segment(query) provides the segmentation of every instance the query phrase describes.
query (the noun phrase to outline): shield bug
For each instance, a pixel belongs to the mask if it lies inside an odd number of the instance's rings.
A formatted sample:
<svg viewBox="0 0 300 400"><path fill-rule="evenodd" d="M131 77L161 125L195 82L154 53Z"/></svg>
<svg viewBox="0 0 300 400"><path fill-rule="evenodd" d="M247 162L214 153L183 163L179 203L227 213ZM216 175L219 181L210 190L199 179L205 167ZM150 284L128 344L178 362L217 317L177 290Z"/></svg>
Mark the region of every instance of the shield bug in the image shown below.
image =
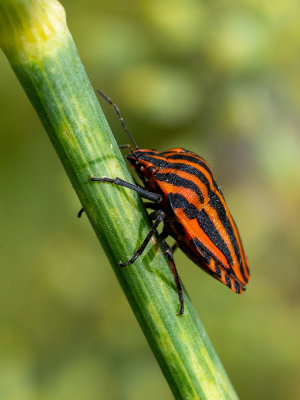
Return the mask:
<svg viewBox="0 0 300 400"><path fill-rule="evenodd" d="M206 161L196 153L180 148L174 148L160 153L156 150L140 149L127 128L116 104L102 92L98 90L99 94L111 105L118 116L123 127L135 148L128 145L119 147L131 150L126 157L143 183L144 187L126 182L118 178L100 177L89 177L92 181L113 183L135 191L143 198L153 202L146 205L154 210L150 215L154 223L146 237L130 260L120 264L121 268L130 265L141 255L162 221L163 229L159 237L164 253L169 261L176 285L179 298L180 308L178 315L184 314L184 302L182 288L173 257L174 248L178 246L184 253L206 272L224 284L235 293L243 293L249 278L249 270L247 260L238 230L225 202L223 194L215 181L211 170ZM165 242L168 236L174 237L176 244L172 248ZM79 217L83 210L78 213Z"/></svg>

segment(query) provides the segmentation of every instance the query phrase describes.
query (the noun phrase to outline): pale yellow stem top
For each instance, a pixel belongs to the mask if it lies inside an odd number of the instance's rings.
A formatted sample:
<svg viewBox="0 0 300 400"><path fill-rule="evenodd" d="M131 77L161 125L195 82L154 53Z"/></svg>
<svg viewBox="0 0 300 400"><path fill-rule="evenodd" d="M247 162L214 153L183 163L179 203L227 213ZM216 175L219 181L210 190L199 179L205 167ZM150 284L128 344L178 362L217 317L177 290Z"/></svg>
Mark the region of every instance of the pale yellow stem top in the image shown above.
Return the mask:
<svg viewBox="0 0 300 400"><path fill-rule="evenodd" d="M20 62L24 61L33 62L41 60L46 54L50 54L57 51L68 36L67 29L65 11L61 4L56 0L1 0L0 5L0 45L3 50L11 61Z"/></svg>

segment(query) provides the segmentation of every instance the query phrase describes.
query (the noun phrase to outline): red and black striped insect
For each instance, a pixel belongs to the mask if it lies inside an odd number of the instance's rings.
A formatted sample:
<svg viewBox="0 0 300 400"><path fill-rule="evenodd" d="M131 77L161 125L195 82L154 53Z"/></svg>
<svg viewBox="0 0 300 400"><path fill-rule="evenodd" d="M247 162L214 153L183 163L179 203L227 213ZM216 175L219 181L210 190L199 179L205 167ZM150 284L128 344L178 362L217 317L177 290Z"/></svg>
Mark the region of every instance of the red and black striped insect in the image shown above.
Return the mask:
<svg viewBox="0 0 300 400"><path fill-rule="evenodd" d="M249 278L249 268L238 230L226 204L222 193L214 179L210 168L205 160L195 153L181 148L174 148L160 153L156 150L140 149L128 130L117 106L102 92L98 91L101 96L112 105L135 149L131 149L131 145L121 146L130 150L126 157L144 184L144 187L126 182L118 178L111 178L105 177L99 178L90 176L92 181L107 182L122 186L135 191L142 197L152 202L145 205L154 210L150 215L154 222L152 228L136 252L130 260L119 265L123 267L132 264L143 252L161 222L164 223L162 232L159 237L164 253L169 261L178 292L180 307L179 315L184 313L184 302L181 285L173 258L173 249L165 242L168 235L174 238L178 247L201 268L236 293L243 293Z"/></svg>

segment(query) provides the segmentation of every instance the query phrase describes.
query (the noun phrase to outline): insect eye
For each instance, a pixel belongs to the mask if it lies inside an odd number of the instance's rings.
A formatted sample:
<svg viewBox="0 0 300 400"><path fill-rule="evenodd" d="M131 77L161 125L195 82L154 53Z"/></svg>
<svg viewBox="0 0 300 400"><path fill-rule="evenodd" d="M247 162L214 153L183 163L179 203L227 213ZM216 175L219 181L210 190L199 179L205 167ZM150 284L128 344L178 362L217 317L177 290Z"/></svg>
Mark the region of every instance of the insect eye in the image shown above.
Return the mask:
<svg viewBox="0 0 300 400"><path fill-rule="evenodd" d="M151 174L156 171L156 167L152 166L151 166L147 168L147 172L150 174Z"/></svg>

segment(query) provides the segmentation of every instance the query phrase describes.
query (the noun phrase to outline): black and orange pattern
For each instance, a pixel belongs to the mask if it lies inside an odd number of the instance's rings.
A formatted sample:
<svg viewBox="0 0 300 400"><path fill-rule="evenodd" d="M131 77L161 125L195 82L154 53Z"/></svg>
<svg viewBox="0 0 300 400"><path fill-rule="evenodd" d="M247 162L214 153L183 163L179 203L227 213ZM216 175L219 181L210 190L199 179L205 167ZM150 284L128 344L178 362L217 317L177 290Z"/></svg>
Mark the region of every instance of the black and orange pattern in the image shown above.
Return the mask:
<svg viewBox="0 0 300 400"><path fill-rule="evenodd" d="M134 263L137 258L142 254L161 222L165 224L159 238L164 254L168 258L178 293L180 308L178 315L182 315L184 311L184 299L182 286L177 271L173 257L173 250L164 239L171 235L184 253L205 271L231 289L234 293L243 293L249 278L249 268L237 227L228 209L221 191L214 179L211 170L206 161L195 153L181 148L174 148L161 153L155 150L140 149L128 130L117 106L106 94L99 90L99 94L113 107L126 133L135 147L134 151L130 145L120 146L120 148L130 150L126 157L143 182L144 187L127 182L119 178L101 177L90 176L91 181L112 183L136 191L142 197L154 203L147 203L147 207L156 210L150 215L154 222L153 226L133 256L126 262L119 262L122 268ZM78 215L82 214L83 208Z"/></svg>
<svg viewBox="0 0 300 400"><path fill-rule="evenodd" d="M220 189L214 179L210 168L205 160L196 154L181 148L174 148L161 153L155 150L137 149L129 153L127 157L145 184L145 190L162 195L162 200L159 204L159 208L165 212L163 237L172 236L184 253L205 271L215 278L223 283L234 292L242 294L249 279L249 268L238 230L226 204Z"/></svg>

